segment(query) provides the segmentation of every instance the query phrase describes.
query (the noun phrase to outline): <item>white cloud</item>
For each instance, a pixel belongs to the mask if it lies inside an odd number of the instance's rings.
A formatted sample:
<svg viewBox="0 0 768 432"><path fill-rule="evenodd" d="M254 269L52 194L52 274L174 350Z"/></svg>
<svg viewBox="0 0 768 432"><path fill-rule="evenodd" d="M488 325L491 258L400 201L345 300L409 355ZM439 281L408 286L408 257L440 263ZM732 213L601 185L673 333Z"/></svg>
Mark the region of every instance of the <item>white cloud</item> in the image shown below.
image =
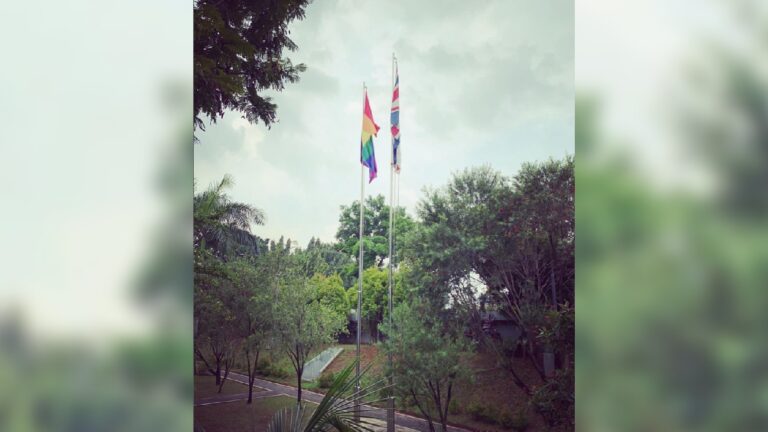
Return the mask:
<svg viewBox="0 0 768 432"><path fill-rule="evenodd" d="M234 130L243 133L243 151L246 156L254 160L258 155L258 145L263 142L265 134L258 126L252 124L242 117L235 117L231 124Z"/></svg>
<svg viewBox="0 0 768 432"><path fill-rule="evenodd" d="M288 84L283 92L274 94L280 121L269 130L261 125L247 127L236 119L237 129L231 124L210 126L196 149L195 162L197 182L205 185L229 172L237 180L231 196L265 209L269 223L255 232L272 237L283 234L305 244L313 235L332 241L340 206L359 198L359 144L363 80L367 84L375 120L382 128L375 142L380 177L366 188L366 194L388 194L389 126L392 51L398 54L401 83L401 118L404 158L400 201L412 212L424 186L445 184L453 171L486 163L511 176L522 162L573 154L573 3L565 0L471 3L458 1L434 2L353 2L349 0L330 0L309 5L306 20L291 24L291 36L300 49L290 55L293 61L306 63L308 68L298 83ZM242 143L251 128L262 133L251 138L257 152Z"/></svg>

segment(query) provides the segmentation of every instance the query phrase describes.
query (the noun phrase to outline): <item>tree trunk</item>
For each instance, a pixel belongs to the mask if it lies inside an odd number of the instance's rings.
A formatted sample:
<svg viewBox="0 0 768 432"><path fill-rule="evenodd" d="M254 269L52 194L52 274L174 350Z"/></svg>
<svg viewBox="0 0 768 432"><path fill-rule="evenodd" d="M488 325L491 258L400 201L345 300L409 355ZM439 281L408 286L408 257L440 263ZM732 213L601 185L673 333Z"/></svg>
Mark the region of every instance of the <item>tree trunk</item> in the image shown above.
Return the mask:
<svg viewBox="0 0 768 432"><path fill-rule="evenodd" d="M447 432L448 428L447 424L448 414L452 393L452 382L449 382L448 384L446 401L444 406L441 412L441 423L443 428L443 432Z"/></svg>
<svg viewBox="0 0 768 432"><path fill-rule="evenodd" d="M297 370L297 403L300 403L302 399L302 381L303 367L298 369Z"/></svg>
<svg viewBox="0 0 768 432"><path fill-rule="evenodd" d="M218 393L221 393L224 383L225 383L231 368L234 362L234 357L229 359L224 359L224 375L223 379L221 379L219 386Z"/></svg>
<svg viewBox="0 0 768 432"><path fill-rule="evenodd" d="M557 265L558 259L557 255L555 242L553 237L551 233L548 234L549 239L551 259L550 268L550 275L553 307L556 311L558 307L556 288L556 284L555 269Z"/></svg>
<svg viewBox="0 0 768 432"><path fill-rule="evenodd" d="M412 388L411 387L410 392L413 397L417 407L427 421L428 422L429 430L431 432L435 432L435 428L431 417L429 413L423 408L422 407L416 394Z"/></svg>
<svg viewBox="0 0 768 432"><path fill-rule="evenodd" d="M215 377L216 377L215 381L216 385L220 387L221 385L221 363L219 359L217 357L216 368L216 372Z"/></svg>
<svg viewBox="0 0 768 432"><path fill-rule="evenodd" d="M250 358L250 351L246 349L246 359L248 363L248 378L249 382L248 389L248 395L247 404L251 404L252 402L253 387L255 379L256 370L257 368L260 351L256 349L254 361L251 367Z"/></svg>
<svg viewBox="0 0 768 432"><path fill-rule="evenodd" d="M557 295L556 290L554 265L553 265L550 270L550 282L551 286L552 300L553 304L552 305L554 310L557 310L558 306Z"/></svg>

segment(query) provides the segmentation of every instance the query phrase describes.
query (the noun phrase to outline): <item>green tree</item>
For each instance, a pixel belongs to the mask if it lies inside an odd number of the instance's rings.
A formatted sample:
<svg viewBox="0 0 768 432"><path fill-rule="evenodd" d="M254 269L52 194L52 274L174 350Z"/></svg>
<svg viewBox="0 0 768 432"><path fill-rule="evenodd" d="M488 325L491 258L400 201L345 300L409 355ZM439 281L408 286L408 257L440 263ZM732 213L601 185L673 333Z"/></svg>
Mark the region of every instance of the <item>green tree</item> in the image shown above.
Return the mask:
<svg viewBox="0 0 768 432"><path fill-rule="evenodd" d="M384 266L384 260L388 254L389 218L390 207L386 205L383 195L369 196L365 201L364 216L363 247L364 251L364 265L369 265ZM340 251L353 258L355 262L347 264L347 275L351 278L357 278L358 266L356 262L359 253L359 201L354 201L350 206L342 205L336 237ZM414 225L413 219L406 213L404 208L397 208L395 214L396 222L394 236L395 244L400 244Z"/></svg>
<svg viewBox="0 0 768 432"><path fill-rule="evenodd" d="M384 320L388 306L388 270L375 267L370 267L364 271L363 276L362 318L367 321L368 327L375 330L372 333L378 341L379 337L379 324ZM358 287L357 282L347 290L347 296L349 300L349 304L351 308L357 308L357 301ZM397 283L397 278L395 277L393 289L393 301L395 305L404 298L402 285Z"/></svg>
<svg viewBox="0 0 768 432"><path fill-rule="evenodd" d="M273 307L274 311L276 329L283 349L289 357L296 373L297 383L297 401L301 402L302 384L301 377L309 355L315 349L325 344L332 343L340 332L344 331L346 324L346 319L340 316L318 300L317 289L295 269L279 276L278 298Z"/></svg>
<svg viewBox="0 0 768 432"><path fill-rule="evenodd" d="M282 90L286 82L295 83L305 68L304 64L293 65L290 59L284 57L284 50L294 51L298 48L289 37L288 25L294 20L303 19L309 0L260 0L245 2L234 0L195 0L194 8L194 127L204 129L203 115L207 116L214 122L224 115L225 110L240 111L252 124L260 120L268 126L276 120L276 106L263 92L267 90Z"/></svg>
<svg viewBox="0 0 768 432"><path fill-rule="evenodd" d="M488 229L498 223L498 216L503 203L512 196L508 179L487 166L466 169L454 175L448 184L440 188L427 190L416 211L422 222L412 231L403 247L403 259L414 270L408 273L408 284L418 291L419 296L429 302L434 313L461 315L453 317L467 323L476 336L482 335L477 293L493 285L483 275L493 275L482 271L491 262L506 262L511 259L511 255L492 256L490 247L495 241L499 241L497 234ZM445 309L450 304L454 307Z"/></svg>
<svg viewBox="0 0 768 432"><path fill-rule="evenodd" d="M421 223L409 236L404 259L413 269L408 276L408 285L414 287L420 297L428 301L434 314L466 323L473 335L480 340L486 339L482 330L481 311L489 303L510 315L523 330L529 358L541 376L545 378L540 359L535 357L537 336L544 328L547 309L557 309L559 303L573 304L574 195L573 161L570 157L563 160L524 165L512 181L489 167L472 168L456 174L446 186L428 191L417 207ZM513 362L504 362L519 387L530 395L531 389L515 371ZM564 345L557 348L562 365L573 354ZM506 360L510 352L486 340Z"/></svg>
<svg viewBox="0 0 768 432"><path fill-rule="evenodd" d="M250 250L254 253L258 253L258 243L250 232L251 224L264 224L264 215L262 211L248 204L232 201L225 192L234 182L231 176L225 175L219 183L211 185L207 190L195 194L193 200L193 225L194 229L193 246L196 250L203 248L211 249L218 257L223 258L241 252L240 248L244 245L250 245Z"/></svg>
<svg viewBox="0 0 768 432"><path fill-rule="evenodd" d="M265 345L271 338L274 329L272 312L275 299L273 293L268 289L270 272L268 267L256 260L238 259L227 263L235 291L233 302L237 321L236 325L242 344L242 349L246 359L248 378L249 382L247 403L251 404L252 400L253 385L260 354ZM266 261L266 257L262 256L262 261Z"/></svg>
<svg viewBox="0 0 768 432"><path fill-rule="evenodd" d="M350 256L340 251L336 245L321 242L320 240L313 237L309 242L306 249L303 250L298 254L301 265L304 269L304 273L308 278L318 273L328 276L342 273L346 270L347 266L354 263Z"/></svg>
<svg viewBox="0 0 768 432"><path fill-rule="evenodd" d="M388 337L382 345L385 351L394 357L392 368L388 373L394 373L395 391L399 398L412 398L428 423L430 431L435 431L435 421L439 422L443 432L447 431L448 410L456 383L470 378L461 356L470 349L465 338L433 316L428 306L417 303L403 303L394 309L392 329L387 324L381 328Z"/></svg>
<svg viewBox="0 0 768 432"><path fill-rule="evenodd" d="M346 320L350 308L346 293L344 289L341 277L336 274L328 276L318 273L311 278L310 283L314 286L317 291L317 298L320 303L341 317Z"/></svg>
<svg viewBox="0 0 768 432"><path fill-rule="evenodd" d="M216 377L216 383L221 391L230 369L234 362L240 338L237 323L238 319L234 308L233 291L229 272L225 265L208 250L201 250L195 257L194 340L194 351L197 358L205 364L207 370ZM220 379L223 370L224 380Z"/></svg>
<svg viewBox="0 0 768 432"><path fill-rule="evenodd" d="M243 251L242 246L253 241L255 237L250 234L251 223L261 224L264 218L261 211L247 204L231 201L224 191L234 183L228 174L219 183L212 185L205 191L195 194L193 200L193 218L194 300L195 354L204 363L209 371L214 374L220 391L225 382L221 380L222 368L226 378L233 363L239 346L243 340L243 333L238 327L239 322L237 288L232 267L225 264L225 259L232 257ZM207 354L212 357L208 362Z"/></svg>

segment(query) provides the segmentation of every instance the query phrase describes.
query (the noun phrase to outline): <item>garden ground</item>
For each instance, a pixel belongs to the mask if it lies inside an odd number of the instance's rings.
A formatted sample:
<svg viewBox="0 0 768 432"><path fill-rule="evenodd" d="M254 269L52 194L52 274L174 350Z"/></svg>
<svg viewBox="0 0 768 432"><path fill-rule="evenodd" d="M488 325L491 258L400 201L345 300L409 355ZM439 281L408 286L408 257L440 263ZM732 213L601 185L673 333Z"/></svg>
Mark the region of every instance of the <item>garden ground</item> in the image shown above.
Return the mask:
<svg viewBox="0 0 768 432"><path fill-rule="evenodd" d="M475 378L474 382L461 384L456 387L449 417L449 422L455 425L483 431L509 431L513 429L501 427L497 422L481 419L471 413L471 406L490 406L495 408L494 416L499 417L502 413L513 414L520 410L529 423L528 431L542 431L549 430L541 418L528 405L528 399L524 392L518 388L507 371L496 366L496 359L492 353L473 353L469 359L467 366L474 372ZM361 345L361 357L363 366L373 362L367 381L372 381L382 373L386 358L375 345ZM272 363L288 372L288 376L277 377L266 375L258 375L271 381L295 387L296 383L295 373L292 368L288 368L287 359L266 355ZM527 360L514 358L513 364L517 373L528 385L540 385L541 381L537 373ZM355 344L338 345L345 350L327 367L326 372L336 373L355 360ZM246 391L241 384L227 382L222 392L232 391L238 393ZM302 388L324 394L324 389L320 388L317 381L303 383ZM421 417L421 414L415 406L398 407L398 411ZM321 352L324 347L316 351Z"/></svg>

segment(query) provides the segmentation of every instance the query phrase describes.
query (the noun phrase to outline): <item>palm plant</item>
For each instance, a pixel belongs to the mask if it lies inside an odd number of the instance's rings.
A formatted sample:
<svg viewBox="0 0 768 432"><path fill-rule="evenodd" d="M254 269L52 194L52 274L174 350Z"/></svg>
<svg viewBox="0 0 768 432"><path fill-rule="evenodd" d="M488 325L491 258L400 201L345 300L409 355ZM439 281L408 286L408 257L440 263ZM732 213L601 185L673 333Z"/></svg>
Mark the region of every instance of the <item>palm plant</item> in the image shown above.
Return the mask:
<svg viewBox="0 0 768 432"><path fill-rule="evenodd" d="M224 191L234 184L231 175L225 175L219 183L211 185L208 189L194 196L193 201L194 240L196 247L209 247L219 254L226 253L235 244L242 244L250 241L250 227L252 223L261 224L265 221L263 211L247 204L231 201Z"/></svg>
<svg viewBox="0 0 768 432"><path fill-rule="evenodd" d="M268 432L321 432L333 431L350 432L371 431L373 430L369 427L375 425L367 419L373 418L372 413L375 409L360 405L359 420L355 420L355 408L356 400L364 400L388 388L384 380L377 381L359 391L355 391L355 377L352 372L356 365L355 361L338 374L325 396L311 415L305 403L300 403L294 408L286 408L276 413L271 420L267 428ZM361 378L369 370L370 364L361 374ZM367 402L370 403L380 402L385 399L379 399Z"/></svg>

